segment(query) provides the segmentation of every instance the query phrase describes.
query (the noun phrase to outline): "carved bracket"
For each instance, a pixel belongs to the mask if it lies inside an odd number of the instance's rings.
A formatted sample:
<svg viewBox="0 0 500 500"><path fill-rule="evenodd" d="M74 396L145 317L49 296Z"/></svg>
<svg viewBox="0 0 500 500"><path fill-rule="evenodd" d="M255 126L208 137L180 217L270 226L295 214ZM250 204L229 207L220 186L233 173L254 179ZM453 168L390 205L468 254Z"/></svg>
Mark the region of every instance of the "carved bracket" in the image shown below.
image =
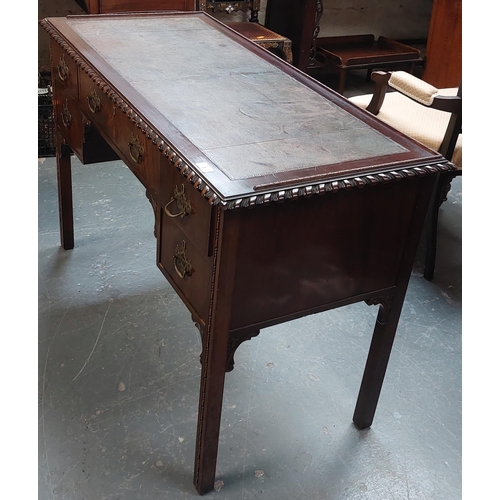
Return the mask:
<svg viewBox="0 0 500 500"><path fill-rule="evenodd" d="M378 305L380 306L377 318L377 322L382 325L386 324L391 307L392 303L393 297L392 295L384 295L372 298L365 301L367 305Z"/></svg>
<svg viewBox="0 0 500 500"><path fill-rule="evenodd" d="M443 202L447 201L447 196L451 188L451 183L454 178L458 175L461 175L461 171L456 171L458 172L444 173L440 175L443 175L442 187L439 199L439 204L440 206Z"/></svg>
<svg viewBox="0 0 500 500"><path fill-rule="evenodd" d="M154 229L153 233L155 237L156 239L157 235L156 226L158 222L157 217L157 209L158 205L156 199L156 195L154 191L148 188L145 193L145 194L147 198L151 204L153 211L155 219Z"/></svg>
<svg viewBox="0 0 500 500"><path fill-rule="evenodd" d="M230 373L234 368L234 355L237 349L243 342L251 339L260 334L260 330L256 330L251 332L237 333L229 334L226 358L226 366L225 371ZM202 363L204 354L206 335L206 329L198 322L194 316L191 316L199 332L203 348L202 352L200 355L200 363Z"/></svg>
<svg viewBox="0 0 500 500"><path fill-rule="evenodd" d="M200 335L200 338L202 346L202 351L199 356L200 360L200 364L202 364L203 360L204 349L205 343L206 331L205 327L201 323L193 314L192 316L192 320Z"/></svg>
<svg viewBox="0 0 500 500"><path fill-rule="evenodd" d="M228 345L226 360L226 372L232 371L234 367L234 355L236 350L242 342L249 340L260 334L260 330L256 330L248 333L238 334L230 334Z"/></svg>

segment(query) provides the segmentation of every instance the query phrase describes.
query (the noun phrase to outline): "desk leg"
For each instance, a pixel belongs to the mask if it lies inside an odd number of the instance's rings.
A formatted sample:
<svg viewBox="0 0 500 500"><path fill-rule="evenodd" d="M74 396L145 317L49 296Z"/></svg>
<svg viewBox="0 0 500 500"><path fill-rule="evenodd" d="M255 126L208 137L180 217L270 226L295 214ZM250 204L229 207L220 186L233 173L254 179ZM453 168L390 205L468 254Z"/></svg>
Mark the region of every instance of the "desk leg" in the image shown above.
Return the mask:
<svg viewBox="0 0 500 500"><path fill-rule="evenodd" d="M394 292L386 296L375 297L366 303L371 305L380 304L375 327L355 410L353 420L358 429L368 428L372 423L389 359L403 305L408 284L431 194L434 186L435 178L428 176L416 181L416 195L413 214L408 229L408 235Z"/></svg>
<svg viewBox="0 0 500 500"><path fill-rule="evenodd" d="M226 221L221 221L224 217L220 208L217 221L216 237L217 243L215 247L211 305L207 328L202 330L202 337L203 348L201 358L202 369L200 387L197 438L196 442L194 480L195 489L201 495L213 490L214 486L225 376L228 354L232 291L233 291L235 254L237 242L237 218L234 214L226 216Z"/></svg>
<svg viewBox="0 0 500 500"><path fill-rule="evenodd" d="M358 429L363 429L371 426L374 416L390 355L404 299L404 294L397 294L393 297L385 297L368 302L368 304L380 304L371 344L353 418L354 423Z"/></svg>
<svg viewBox="0 0 500 500"><path fill-rule="evenodd" d="M59 205L60 235L61 244L65 250L72 249L74 245L73 209L72 196L71 165L71 149L64 143L60 134L57 134L56 145L56 155Z"/></svg>
<svg viewBox="0 0 500 500"><path fill-rule="evenodd" d="M222 409L228 335L228 329L221 329L209 335L205 335L203 341L204 345L201 358L202 364L202 373L201 377L195 464L194 483L197 492L201 495L213 490L215 479L220 423Z"/></svg>

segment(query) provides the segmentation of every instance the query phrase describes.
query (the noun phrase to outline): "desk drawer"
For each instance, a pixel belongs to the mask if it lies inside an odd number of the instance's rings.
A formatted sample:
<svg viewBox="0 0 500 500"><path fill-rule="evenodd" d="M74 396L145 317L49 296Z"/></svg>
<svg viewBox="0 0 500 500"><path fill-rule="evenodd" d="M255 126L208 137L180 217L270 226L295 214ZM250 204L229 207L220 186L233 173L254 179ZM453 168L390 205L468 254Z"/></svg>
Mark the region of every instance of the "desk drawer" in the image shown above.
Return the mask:
<svg viewBox="0 0 500 500"><path fill-rule="evenodd" d="M76 98L78 95L78 67L76 63L64 50L61 46L51 39L50 43L51 45L51 65L52 73L56 82L66 89L70 95Z"/></svg>
<svg viewBox="0 0 500 500"><path fill-rule="evenodd" d="M158 239L158 266L189 308L203 320L207 320L209 305L212 270L212 258L201 254L194 244L189 240L177 225L172 218L168 217L164 211L160 209L160 235Z"/></svg>
<svg viewBox="0 0 500 500"><path fill-rule="evenodd" d="M53 101L54 105L54 116L56 125L60 131L66 142L81 160L83 151L83 121L78 100L74 97L66 90L62 86L57 80L55 85Z"/></svg>
<svg viewBox="0 0 500 500"><path fill-rule="evenodd" d="M112 101L82 69L80 72L80 93L79 91L80 105L82 110L88 118L102 130L107 133L114 127L113 121L117 110L115 105Z"/></svg>
<svg viewBox="0 0 500 500"><path fill-rule="evenodd" d="M157 194L159 190L159 177L161 153L158 149L141 129L118 107L112 121L114 125L111 129L113 134L112 139L120 152L123 160L135 174L145 187Z"/></svg>
<svg viewBox="0 0 500 500"><path fill-rule="evenodd" d="M192 184L189 180L185 178L169 160L164 156L161 163L160 180L161 190L159 194L160 203L165 217L169 217L202 255L210 255L210 241L212 213L212 207L208 202Z"/></svg>
<svg viewBox="0 0 500 500"><path fill-rule="evenodd" d="M122 159L135 174L146 188L158 194L159 180L159 168L161 152L152 143L136 124L113 101L94 81L91 77L82 70L80 74L80 105L83 112L100 131L107 136L108 140L112 142L119 153Z"/></svg>

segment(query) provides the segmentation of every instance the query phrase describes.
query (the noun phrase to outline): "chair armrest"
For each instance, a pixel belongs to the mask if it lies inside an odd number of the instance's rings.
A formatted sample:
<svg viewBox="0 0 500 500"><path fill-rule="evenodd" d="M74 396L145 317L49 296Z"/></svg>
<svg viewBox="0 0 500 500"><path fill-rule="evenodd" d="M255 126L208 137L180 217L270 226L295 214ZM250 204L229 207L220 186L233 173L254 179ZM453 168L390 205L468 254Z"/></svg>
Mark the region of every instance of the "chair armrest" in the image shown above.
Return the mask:
<svg viewBox="0 0 500 500"><path fill-rule="evenodd" d="M453 113L461 112L461 96L447 96L439 95L440 90L409 73L402 71L396 71L391 73L388 82L389 86L415 101L425 106L435 109Z"/></svg>
<svg viewBox="0 0 500 500"><path fill-rule="evenodd" d="M435 97L438 95L438 89L413 75L404 71L395 71L390 73L390 77L388 81L388 85L406 96L426 106L431 106Z"/></svg>
<svg viewBox="0 0 500 500"><path fill-rule="evenodd" d="M439 89L408 73L401 71L391 72L375 71L370 75L375 84L374 92L371 100L366 110L375 115L379 113L384 101L388 86L422 105L439 110L452 113L461 113L461 93L457 96L449 96L439 95Z"/></svg>
<svg viewBox="0 0 500 500"><path fill-rule="evenodd" d="M381 108L386 94L388 82L391 75L389 73L381 71L373 71L370 78L374 81L375 85L375 89L371 100L369 104L366 108L367 111L377 116Z"/></svg>

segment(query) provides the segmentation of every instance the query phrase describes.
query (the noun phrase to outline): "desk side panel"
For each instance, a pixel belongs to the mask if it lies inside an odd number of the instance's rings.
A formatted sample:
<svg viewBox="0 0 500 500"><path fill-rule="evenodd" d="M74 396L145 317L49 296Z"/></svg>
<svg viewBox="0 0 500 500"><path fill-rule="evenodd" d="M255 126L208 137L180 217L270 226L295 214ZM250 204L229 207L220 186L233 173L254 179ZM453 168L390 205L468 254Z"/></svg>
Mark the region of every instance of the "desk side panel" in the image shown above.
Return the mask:
<svg viewBox="0 0 500 500"><path fill-rule="evenodd" d="M277 323L287 319L330 307L336 302L395 286L408 238L421 179L406 179L399 182L335 193L241 211L241 218L236 280L233 298L232 330L268 322Z"/></svg>

